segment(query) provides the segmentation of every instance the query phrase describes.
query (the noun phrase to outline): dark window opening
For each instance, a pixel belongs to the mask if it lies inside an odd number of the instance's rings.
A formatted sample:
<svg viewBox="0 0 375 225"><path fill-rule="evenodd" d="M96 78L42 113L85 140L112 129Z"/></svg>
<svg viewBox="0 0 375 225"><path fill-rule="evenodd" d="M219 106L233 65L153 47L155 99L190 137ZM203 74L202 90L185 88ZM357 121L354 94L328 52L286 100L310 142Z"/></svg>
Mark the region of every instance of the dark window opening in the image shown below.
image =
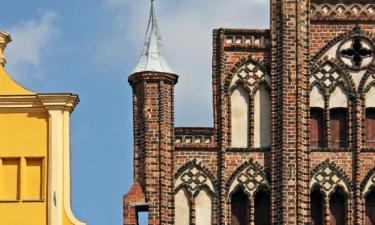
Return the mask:
<svg viewBox="0 0 375 225"><path fill-rule="evenodd" d="M345 195L339 189L331 196L330 201L330 224L333 225L346 225L346 204L347 200Z"/></svg>
<svg viewBox="0 0 375 225"><path fill-rule="evenodd" d="M348 146L348 121L347 116L348 118L348 113L346 108L335 108L330 110L330 119L331 143L331 147L336 148L344 148Z"/></svg>
<svg viewBox="0 0 375 225"><path fill-rule="evenodd" d="M255 214L255 225L270 225L271 223L271 217L270 210L271 210L270 206L271 206L270 202L270 198L269 194L268 194L263 191L261 191L257 193L254 200Z"/></svg>
<svg viewBox="0 0 375 225"><path fill-rule="evenodd" d="M366 196L365 211L365 225L375 225L375 192L374 189L371 193Z"/></svg>
<svg viewBox="0 0 375 225"><path fill-rule="evenodd" d="M366 147L371 148L375 148L375 108L367 108L366 111L366 119L365 123L366 131L366 140L365 138Z"/></svg>
<svg viewBox="0 0 375 225"><path fill-rule="evenodd" d="M248 225L249 217L249 201L248 196L242 191L244 190L240 190L238 191L232 195L231 200L231 214L232 212L231 219L231 225Z"/></svg>
<svg viewBox="0 0 375 225"><path fill-rule="evenodd" d="M316 190L312 192L310 196L311 201L311 224L314 225L323 225L323 212L324 208L323 207L324 199L322 193L318 190Z"/></svg>
<svg viewBox="0 0 375 225"><path fill-rule="evenodd" d="M311 147L324 147L324 139L325 135L324 128L324 113L323 109L319 108L311 108L310 111L310 139Z"/></svg>

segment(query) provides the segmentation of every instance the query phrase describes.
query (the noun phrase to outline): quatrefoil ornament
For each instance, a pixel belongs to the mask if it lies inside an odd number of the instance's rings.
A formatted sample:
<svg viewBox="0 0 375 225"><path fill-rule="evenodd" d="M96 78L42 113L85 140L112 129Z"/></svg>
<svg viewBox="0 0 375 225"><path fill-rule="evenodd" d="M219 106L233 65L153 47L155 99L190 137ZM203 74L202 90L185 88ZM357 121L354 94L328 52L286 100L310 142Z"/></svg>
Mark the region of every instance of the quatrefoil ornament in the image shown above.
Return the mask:
<svg viewBox="0 0 375 225"><path fill-rule="evenodd" d="M337 56L340 61L350 69L355 70L361 70L366 68L373 63L375 54L374 50L374 46L372 42L368 39L360 36L356 36L347 39L342 42L339 46L337 52Z"/></svg>
<svg viewBox="0 0 375 225"><path fill-rule="evenodd" d="M257 66L251 63L250 63L238 70L238 75L241 80L247 85L250 87L254 86L256 84L263 78L264 74L262 70Z"/></svg>
<svg viewBox="0 0 375 225"><path fill-rule="evenodd" d="M326 168L319 172L315 177L315 178L321 185L324 189L326 191L332 191L332 190L341 180L342 179L338 176L336 174L333 170L328 167L326 167Z"/></svg>
<svg viewBox="0 0 375 225"><path fill-rule="evenodd" d="M206 183L207 179L207 177L201 171L194 167L195 168L190 169L181 176L181 179L185 185L189 188L189 190L193 192L197 190L199 188Z"/></svg>

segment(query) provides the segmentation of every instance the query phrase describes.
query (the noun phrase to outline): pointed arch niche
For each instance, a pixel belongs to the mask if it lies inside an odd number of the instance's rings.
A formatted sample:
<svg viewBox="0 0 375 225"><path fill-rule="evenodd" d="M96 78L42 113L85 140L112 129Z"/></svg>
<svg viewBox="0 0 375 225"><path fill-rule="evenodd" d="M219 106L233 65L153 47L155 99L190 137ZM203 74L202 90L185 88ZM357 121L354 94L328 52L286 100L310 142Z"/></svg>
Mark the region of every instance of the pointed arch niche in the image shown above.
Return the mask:
<svg viewBox="0 0 375 225"><path fill-rule="evenodd" d="M231 225L249 225L253 220L255 225L270 225L270 218L271 207L270 200L270 187L265 174L260 167L252 162L248 162L238 168L234 174L229 180L229 199L231 207Z"/></svg>
<svg viewBox="0 0 375 225"><path fill-rule="evenodd" d="M241 65L240 67L234 75L229 86L231 111L231 147L238 148L254 147L257 148L266 148L270 146L271 126L271 105L269 88L270 86L270 78L265 69L260 63L250 60Z"/></svg>
<svg viewBox="0 0 375 225"><path fill-rule="evenodd" d="M317 147L344 148L348 147L349 129L349 112L348 108L349 104L349 94L352 90L352 82L344 70L339 66L332 62L328 61L317 65L310 78L311 89L310 96L310 144L312 148Z"/></svg>
<svg viewBox="0 0 375 225"><path fill-rule="evenodd" d="M244 147L242 148L248 147L249 141L248 136L249 138L249 106L250 102L249 94L242 85L238 85L233 91L231 95L231 132L232 136L231 141L231 146L234 147Z"/></svg>
<svg viewBox="0 0 375 225"><path fill-rule="evenodd" d="M211 177L203 168L194 162L190 162L184 166L179 170L175 185L175 217L175 224L187 225L191 224L191 221L195 221L195 225L212 225L213 219L214 187Z"/></svg>
<svg viewBox="0 0 375 225"><path fill-rule="evenodd" d="M311 205L310 209L311 219L311 224L317 225L324 224L345 225L347 220L347 213L349 210L348 200L349 192L349 186L346 177L341 170L337 169L336 166L327 162L324 162L315 169L310 184L310 199ZM324 215L328 215L328 217L324 217Z"/></svg>
<svg viewBox="0 0 375 225"><path fill-rule="evenodd" d="M260 84L259 88L256 92L254 98L254 147L258 148L262 148L269 147L271 143L271 101L270 97L269 88L267 84L264 82Z"/></svg>

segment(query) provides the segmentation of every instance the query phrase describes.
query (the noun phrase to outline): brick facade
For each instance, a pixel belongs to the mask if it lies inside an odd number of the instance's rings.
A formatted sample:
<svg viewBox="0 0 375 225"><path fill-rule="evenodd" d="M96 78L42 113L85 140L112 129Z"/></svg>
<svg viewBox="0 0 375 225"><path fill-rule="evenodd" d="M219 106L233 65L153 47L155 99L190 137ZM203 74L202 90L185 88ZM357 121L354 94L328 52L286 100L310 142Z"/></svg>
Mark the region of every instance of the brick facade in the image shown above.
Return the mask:
<svg viewBox="0 0 375 225"><path fill-rule="evenodd" d="M178 77L173 74L154 72L141 72L129 76L129 82L133 89L134 139L134 186L124 198L124 225L136 225L136 208L149 211L149 224L175 224L176 204L174 197L178 190L185 189L189 200L189 224L204 224L197 221L196 199L200 190L207 189L212 201L212 224L231 224L231 196L235 189L234 182L239 182L238 188L246 183L240 176L248 167L256 172L259 187L247 188L249 197L249 224L259 224L254 208L255 194L262 189L268 189L271 202L270 211L272 224L311 224L311 209L310 194L316 186L324 195L323 224L335 224L329 210L331 196L339 189L346 193L346 224L366 224L366 196L373 188L372 180L375 173L375 149L366 147L366 99L367 93L375 83L369 79L375 75L374 59L362 68L364 61L375 56L372 48L375 43L375 3L369 0L271 0L271 30L217 29L213 31L213 54L212 63L214 126L209 128L183 128L174 126L174 87ZM257 66L270 76L271 128L271 145L267 147L254 147L254 117L249 118L249 147L231 148L231 82L241 67L249 62ZM312 76L328 62L335 66L338 75L347 81L347 100L348 124L348 146L340 148L332 147L329 141L332 136L330 129L330 97L334 91L328 89L324 96L324 126L326 130L325 145L318 149L310 144L310 93L314 84ZM358 37L365 42L372 53L360 58L362 64L356 67L354 59L350 62L336 53L347 41ZM188 172L189 178L183 178L184 172L197 169L201 176ZM323 174L327 180L332 178L335 183L326 184L318 175ZM249 107L249 116L254 114L252 101ZM189 179L198 179L193 188ZM325 82L335 82L331 79ZM362 76L357 83L358 76Z"/></svg>

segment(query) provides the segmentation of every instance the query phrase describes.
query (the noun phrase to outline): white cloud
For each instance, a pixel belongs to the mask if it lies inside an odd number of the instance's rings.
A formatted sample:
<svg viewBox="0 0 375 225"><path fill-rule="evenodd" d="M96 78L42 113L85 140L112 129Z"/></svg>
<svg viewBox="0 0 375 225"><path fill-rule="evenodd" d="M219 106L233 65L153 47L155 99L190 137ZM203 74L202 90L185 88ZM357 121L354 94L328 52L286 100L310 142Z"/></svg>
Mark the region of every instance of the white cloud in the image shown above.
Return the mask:
<svg viewBox="0 0 375 225"><path fill-rule="evenodd" d="M58 33L57 27L55 26L56 16L55 12L51 11L45 11L39 19L21 22L7 29L7 32L10 33L13 40L7 48L5 53L7 61L6 67L10 74L12 74L16 79L25 80L32 78L41 78L43 74L40 64L41 60L43 59L45 51L51 44Z"/></svg>
<svg viewBox="0 0 375 225"><path fill-rule="evenodd" d="M234 28L269 28L269 1L263 0L191 0L186 1L166 0L157 2L157 11L167 57L170 65L181 77L176 87L176 125L212 125L212 85L211 81L212 30L219 27ZM107 57L115 62L117 58L136 61L140 53L147 24L149 9L149 1L111 0L103 0L105 5L116 12L114 19L114 32L106 43L111 47L107 48ZM135 46L138 52L126 51L130 45Z"/></svg>

